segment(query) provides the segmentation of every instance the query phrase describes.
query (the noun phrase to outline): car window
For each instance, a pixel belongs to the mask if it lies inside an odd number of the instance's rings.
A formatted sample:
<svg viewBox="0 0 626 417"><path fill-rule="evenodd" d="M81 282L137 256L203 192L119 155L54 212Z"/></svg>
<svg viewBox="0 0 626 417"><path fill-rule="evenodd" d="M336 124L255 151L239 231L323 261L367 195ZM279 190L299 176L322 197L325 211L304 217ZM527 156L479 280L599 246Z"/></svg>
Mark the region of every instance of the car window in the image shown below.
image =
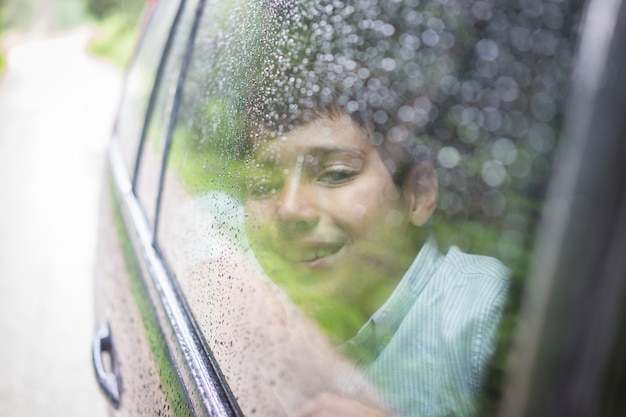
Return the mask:
<svg viewBox="0 0 626 417"><path fill-rule="evenodd" d="M124 92L120 105L113 136L114 140L118 141L124 162L130 174L134 172L138 149L142 134L147 109L149 105L151 92L155 84L159 67L159 63L173 22L180 4L180 0L164 0L158 2L158 6L153 6L148 17L149 21L133 58L127 70L124 82Z"/></svg>
<svg viewBox="0 0 626 417"><path fill-rule="evenodd" d="M186 49L197 7L197 1L184 1L180 17L175 29L170 33L170 45L164 56L160 84L153 90L153 111L148 118L140 154L138 159L137 176L135 180L135 191L138 199L150 224L154 222L157 200L160 184L160 176L164 150L167 144L168 131L178 82Z"/></svg>
<svg viewBox="0 0 626 417"><path fill-rule="evenodd" d="M206 340L245 414L282 415L311 407L380 409L391 415L473 414L499 400L499 387L508 352L508 337L514 330L517 304L529 260L529 249L550 171L567 91L580 6L564 2L355 1L207 1L183 88L163 189L158 243Z"/></svg>

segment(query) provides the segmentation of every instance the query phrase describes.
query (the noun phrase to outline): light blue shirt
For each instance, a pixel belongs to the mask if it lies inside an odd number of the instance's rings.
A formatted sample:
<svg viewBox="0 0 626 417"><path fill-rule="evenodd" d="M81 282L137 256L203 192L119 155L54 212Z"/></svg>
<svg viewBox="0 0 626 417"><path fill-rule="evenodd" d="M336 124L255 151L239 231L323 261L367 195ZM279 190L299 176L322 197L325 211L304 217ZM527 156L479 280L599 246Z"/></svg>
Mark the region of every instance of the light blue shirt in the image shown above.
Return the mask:
<svg viewBox="0 0 626 417"><path fill-rule="evenodd" d="M491 257L465 254L453 246L445 256L438 249L432 237L423 247L399 284L387 301L370 319L349 344L365 374L378 387L387 406L397 414L405 417L466 416L474 415L485 367L495 349L495 337L498 324L506 299L510 272L503 264Z"/></svg>

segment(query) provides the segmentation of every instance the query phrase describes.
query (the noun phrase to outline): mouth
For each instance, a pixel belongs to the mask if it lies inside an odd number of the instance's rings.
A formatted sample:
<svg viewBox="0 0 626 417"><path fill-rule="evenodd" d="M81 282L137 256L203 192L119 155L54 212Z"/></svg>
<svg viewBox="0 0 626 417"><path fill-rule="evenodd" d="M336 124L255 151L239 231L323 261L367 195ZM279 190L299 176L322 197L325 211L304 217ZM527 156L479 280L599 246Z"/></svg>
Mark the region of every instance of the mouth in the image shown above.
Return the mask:
<svg viewBox="0 0 626 417"><path fill-rule="evenodd" d="M295 244L286 249L284 253L285 259L291 263L303 265L308 268L319 268L327 265L332 262L333 257L344 247L343 243L312 243L308 244Z"/></svg>

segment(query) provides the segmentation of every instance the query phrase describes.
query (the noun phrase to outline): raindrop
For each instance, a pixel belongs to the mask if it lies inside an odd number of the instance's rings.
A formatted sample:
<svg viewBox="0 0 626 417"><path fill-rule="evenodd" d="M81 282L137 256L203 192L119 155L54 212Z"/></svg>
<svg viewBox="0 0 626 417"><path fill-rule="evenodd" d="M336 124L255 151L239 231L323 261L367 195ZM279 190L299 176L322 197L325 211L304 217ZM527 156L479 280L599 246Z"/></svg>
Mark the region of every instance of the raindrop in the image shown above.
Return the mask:
<svg viewBox="0 0 626 417"><path fill-rule="evenodd" d="M377 90L381 87L381 83L380 79L376 78L372 78L368 81L367 85L368 89L369 89L373 91Z"/></svg>
<svg viewBox="0 0 626 417"><path fill-rule="evenodd" d="M502 125L502 116L501 112L496 109L492 108L487 108L483 111L484 117L484 126L489 132L494 132L500 129Z"/></svg>
<svg viewBox="0 0 626 417"><path fill-rule="evenodd" d="M449 49L453 47L456 41L456 39L452 33L448 32L442 32L440 35L440 46L446 49Z"/></svg>
<svg viewBox="0 0 626 417"><path fill-rule="evenodd" d="M359 107L357 101L351 100L346 105L346 111L349 113L353 113L357 111Z"/></svg>
<svg viewBox="0 0 626 417"><path fill-rule="evenodd" d="M527 118L525 114L521 112L517 111L510 111L506 116L506 128L511 136L519 138L526 136L529 127Z"/></svg>
<svg viewBox="0 0 626 417"><path fill-rule="evenodd" d="M487 39L483 39L478 42L476 46L476 50L481 59L488 61L493 61L498 58L500 52L497 44L493 40Z"/></svg>
<svg viewBox="0 0 626 417"><path fill-rule="evenodd" d="M438 33L440 33L445 29L445 25L443 21L441 19L432 17L428 19L427 26Z"/></svg>
<svg viewBox="0 0 626 417"><path fill-rule="evenodd" d="M479 20L487 20L491 18L492 14L491 6L487 2L481 1L477 1L472 4L471 12L474 17Z"/></svg>
<svg viewBox="0 0 626 417"><path fill-rule="evenodd" d="M519 88L517 82L513 78L506 76L501 76L496 82L496 88L499 93L502 100L506 102L510 102L514 100L518 97L519 93Z"/></svg>
<svg viewBox="0 0 626 417"><path fill-rule="evenodd" d="M517 148L514 142L507 138L501 138L496 140L492 146L492 150L491 151L494 158L501 162L505 165L509 165L513 163L517 156Z"/></svg>
<svg viewBox="0 0 626 417"><path fill-rule="evenodd" d="M550 29L557 30L561 29L563 25L564 21L564 17L562 12L558 6L553 4L546 4L544 7L544 11L542 15L543 21Z"/></svg>
<svg viewBox="0 0 626 417"><path fill-rule="evenodd" d="M400 35L399 40L400 44L406 48L415 49L419 48L420 44L421 44L420 40L416 35L404 33Z"/></svg>
<svg viewBox="0 0 626 417"><path fill-rule="evenodd" d="M414 104L415 110L419 113L424 114L424 115L429 113L433 107L431 102L428 98L424 96L420 96L414 100Z"/></svg>
<svg viewBox="0 0 626 417"><path fill-rule="evenodd" d="M384 136L379 132L375 132L371 135L370 139L370 143L371 142L373 146L381 146L384 141Z"/></svg>
<svg viewBox="0 0 626 417"><path fill-rule="evenodd" d="M541 30L533 33L533 51L539 54L547 56L552 56L556 51L559 41L557 37L550 31L546 30Z"/></svg>
<svg viewBox="0 0 626 417"><path fill-rule="evenodd" d="M463 142L468 143L475 143L479 140L480 134L479 130L470 125L471 126L458 126L458 133L459 137Z"/></svg>
<svg viewBox="0 0 626 417"><path fill-rule="evenodd" d="M423 17L421 13L420 13L415 10L406 10L405 8L404 19L408 24L412 25L416 25L422 22L423 21Z"/></svg>
<svg viewBox="0 0 626 417"><path fill-rule="evenodd" d="M509 166L509 171L511 175L517 178L526 178L530 175L531 169L531 158L527 152L522 151L518 151L517 159L514 163Z"/></svg>
<svg viewBox="0 0 626 417"><path fill-rule="evenodd" d="M348 89L352 88L355 84L357 80L353 77L352 76L348 76L343 79L342 84L346 89Z"/></svg>
<svg viewBox="0 0 626 417"><path fill-rule="evenodd" d="M457 149L450 146L441 148L437 154L437 160L440 165L446 168L453 168L459 164L461 158L459 153Z"/></svg>
<svg viewBox="0 0 626 417"><path fill-rule="evenodd" d="M409 133L407 129L403 126L394 126L394 127L390 129L387 135L389 140L390 141L394 143L400 143L404 142L408 139L409 135Z"/></svg>
<svg viewBox="0 0 626 417"><path fill-rule="evenodd" d="M389 119L388 115L386 111L381 109L382 110L377 110L374 114L374 121L378 124L382 125L386 123Z"/></svg>
<svg viewBox="0 0 626 417"><path fill-rule="evenodd" d="M416 54L416 50L412 48L402 47L396 52L397 55L401 60L406 62L411 61L415 58Z"/></svg>
<svg viewBox="0 0 626 417"><path fill-rule="evenodd" d="M398 111L398 116L400 120L407 123L412 122L415 118L415 110L410 106L406 106L406 105L401 107Z"/></svg>
<svg viewBox="0 0 626 417"><path fill-rule="evenodd" d="M459 91L460 85L459 81L456 77L449 75L445 75L440 82L440 86L443 92L448 95L455 95Z"/></svg>
<svg viewBox="0 0 626 417"><path fill-rule="evenodd" d="M435 31L432 29L428 29L422 33L422 39L423 43L427 45L432 47L436 46L439 42L439 34Z"/></svg>
<svg viewBox="0 0 626 417"><path fill-rule="evenodd" d="M506 177L506 169L500 161L494 160L490 160L483 163L481 174L483 179L486 184L492 187L497 187L501 185L504 181Z"/></svg>
<svg viewBox="0 0 626 417"><path fill-rule="evenodd" d="M391 72L392 71L396 68L396 61L392 58L386 57L388 58L384 58L381 62L381 65L384 70L387 71Z"/></svg>
<svg viewBox="0 0 626 417"><path fill-rule="evenodd" d="M382 33L386 36L392 36L395 32L395 27L392 25L388 23L386 24L384 24L381 29Z"/></svg>
<svg viewBox="0 0 626 417"><path fill-rule="evenodd" d="M460 92L462 97L463 101L468 102L472 102L476 100L478 93L481 89L481 85L475 81L466 81L462 83Z"/></svg>

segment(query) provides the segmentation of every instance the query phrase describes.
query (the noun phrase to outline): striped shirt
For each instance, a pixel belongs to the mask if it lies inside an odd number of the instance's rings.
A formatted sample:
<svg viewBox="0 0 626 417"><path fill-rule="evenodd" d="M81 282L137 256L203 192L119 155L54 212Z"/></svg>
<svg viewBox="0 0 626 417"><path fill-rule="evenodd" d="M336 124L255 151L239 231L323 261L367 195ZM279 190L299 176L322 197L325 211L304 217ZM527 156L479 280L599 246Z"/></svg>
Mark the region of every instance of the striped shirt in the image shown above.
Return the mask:
<svg viewBox="0 0 626 417"><path fill-rule="evenodd" d="M465 254L454 246L444 255L438 249L432 237L426 243L391 296L348 344L348 349L369 379L377 385L388 407L399 415L407 417L454 416L470 416L476 414L476 403L486 365L495 349L495 337L498 324L506 299L509 271L497 260L490 257Z"/></svg>

